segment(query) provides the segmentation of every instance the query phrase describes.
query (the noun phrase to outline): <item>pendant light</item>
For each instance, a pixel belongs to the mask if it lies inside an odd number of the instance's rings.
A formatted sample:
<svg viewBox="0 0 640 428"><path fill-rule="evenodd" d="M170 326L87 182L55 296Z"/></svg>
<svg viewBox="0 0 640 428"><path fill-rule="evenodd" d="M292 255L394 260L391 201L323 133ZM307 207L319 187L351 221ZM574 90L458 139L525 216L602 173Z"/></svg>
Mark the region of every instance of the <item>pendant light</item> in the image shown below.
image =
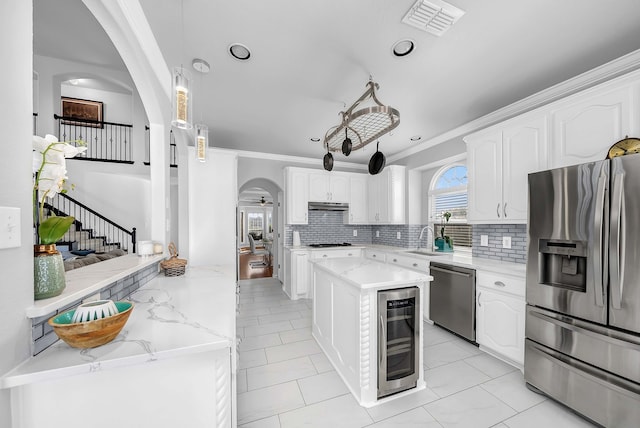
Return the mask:
<svg viewBox="0 0 640 428"><path fill-rule="evenodd" d="M186 69L185 71L181 63L180 67L174 67L172 74L172 114L171 125L178 128L185 129L192 129L192 118L191 120L192 111L191 76ZM184 52L184 26L183 3L181 0L181 37L182 47L181 52Z"/></svg>
<svg viewBox="0 0 640 428"><path fill-rule="evenodd" d="M200 123L195 125L195 146L196 158L201 162L206 162L206 152L209 145L208 142L208 126L202 123L202 109L200 109ZM200 86L199 90L204 94L204 90L202 80L202 75L208 73L210 70L210 66L205 60L196 58L192 63L193 68L200 73Z"/></svg>

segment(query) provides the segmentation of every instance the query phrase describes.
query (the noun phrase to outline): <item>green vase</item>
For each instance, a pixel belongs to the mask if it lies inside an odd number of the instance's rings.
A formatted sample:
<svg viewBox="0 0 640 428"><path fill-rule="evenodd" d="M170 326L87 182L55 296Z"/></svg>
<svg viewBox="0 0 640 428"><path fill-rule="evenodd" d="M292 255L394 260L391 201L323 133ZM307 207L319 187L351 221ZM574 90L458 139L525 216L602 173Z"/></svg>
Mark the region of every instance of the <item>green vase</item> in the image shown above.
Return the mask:
<svg viewBox="0 0 640 428"><path fill-rule="evenodd" d="M57 296L61 294L65 287L65 276L64 263L61 255L57 250L55 244L49 245L34 245L34 296L35 300L39 300Z"/></svg>

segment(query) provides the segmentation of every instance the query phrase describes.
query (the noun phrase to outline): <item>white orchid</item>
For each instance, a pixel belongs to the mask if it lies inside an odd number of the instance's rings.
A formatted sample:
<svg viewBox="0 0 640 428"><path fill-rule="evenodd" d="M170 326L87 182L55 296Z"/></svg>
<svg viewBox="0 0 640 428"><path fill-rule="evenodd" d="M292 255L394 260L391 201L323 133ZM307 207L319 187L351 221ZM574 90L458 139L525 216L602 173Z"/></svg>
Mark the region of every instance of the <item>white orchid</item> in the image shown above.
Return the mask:
<svg viewBox="0 0 640 428"><path fill-rule="evenodd" d="M55 217L44 220L44 206L45 198L52 198L59 193L65 193L64 185L67 179L66 158L71 158L85 151L87 147L78 147L65 142L59 142L55 136L48 134L43 138L39 136L33 136L33 158L32 167L35 175L33 191L34 209L34 220L40 224L39 229L40 240L42 244L49 244L54 243L64 235L73 221L73 217ZM82 140L75 143L83 144Z"/></svg>

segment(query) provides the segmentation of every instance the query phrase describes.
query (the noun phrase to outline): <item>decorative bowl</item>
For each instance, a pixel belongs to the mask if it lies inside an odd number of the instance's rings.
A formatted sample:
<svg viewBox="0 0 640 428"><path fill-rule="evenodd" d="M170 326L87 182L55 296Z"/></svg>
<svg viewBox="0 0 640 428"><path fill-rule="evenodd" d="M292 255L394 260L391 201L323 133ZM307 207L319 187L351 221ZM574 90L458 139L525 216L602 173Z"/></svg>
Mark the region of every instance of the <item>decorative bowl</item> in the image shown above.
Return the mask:
<svg viewBox="0 0 640 428"><path fill-rule="evenodd" d="M126 323L134 305L132 302L124 301L114 302L118 310L117 314L104 318L86 322L73 323L72 321L75 309L70 310L52 317L48 321L59 338L72 347L81 349L97 347L112 341L120 332Z"/></svg>

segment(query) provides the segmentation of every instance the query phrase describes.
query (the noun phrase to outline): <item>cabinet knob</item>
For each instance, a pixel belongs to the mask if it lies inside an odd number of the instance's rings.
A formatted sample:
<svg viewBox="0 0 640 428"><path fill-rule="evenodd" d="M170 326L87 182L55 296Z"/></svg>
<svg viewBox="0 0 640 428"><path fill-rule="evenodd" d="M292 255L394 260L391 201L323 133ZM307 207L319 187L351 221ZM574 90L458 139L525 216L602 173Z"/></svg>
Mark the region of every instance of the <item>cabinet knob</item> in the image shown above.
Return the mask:
<svg viewBox="0 0 640 428"><path fill-rule="evenodd" d="M378 256L375 254L373 254L372 257L375 258Z"/></svg>
<svg viewBox="0 0 640 428"><path fill-rule="evenodd" d="M393 262L397 262L397 258L396 260L394 257Z"/></svg>
<svg viewBox="0 0 640 428"><path fill-rule="evenodd" d="M501 287L505 287L507 285L501 281L496 281L493 283L497 286Z"/></svg>
<svg viewBox="0 0 640 428"><path fill-rule="evenodd" d="M328 258L327 254L324 254L322 257L326 258L327 256Z"/></svg>
<svg viewBox="0 0 640 428"><path fill-rule="evenodd" d="M352 256L353 254L352 253L348 253L348 256Z"/></svg>
<svg viewBox="0 0 640 428"><path fill-rule="evenodd" d="M411 266L416 267L419 265L417 263L412 263L414 264Z"/></svg>

